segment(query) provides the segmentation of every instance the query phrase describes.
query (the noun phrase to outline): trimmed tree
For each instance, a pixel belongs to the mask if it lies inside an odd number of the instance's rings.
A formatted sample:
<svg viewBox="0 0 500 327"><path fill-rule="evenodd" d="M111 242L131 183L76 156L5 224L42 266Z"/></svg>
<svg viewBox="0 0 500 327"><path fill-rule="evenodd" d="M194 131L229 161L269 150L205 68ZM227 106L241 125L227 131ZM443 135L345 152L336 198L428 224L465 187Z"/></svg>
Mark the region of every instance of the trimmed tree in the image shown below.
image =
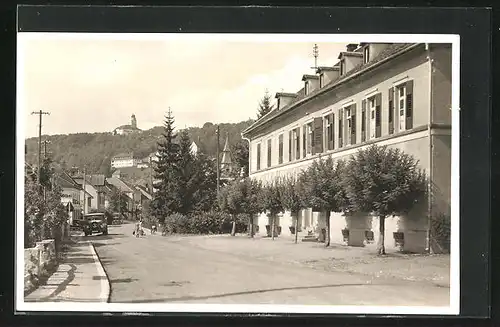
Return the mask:
<svg viewBox="0 0 500 327"><path fill-rule="evenodd" d="M298 227L299 211L304 208L303 204L301 184L299 182L299 178L294 176L288 176L283 178L280 184L281 190L280 194L281 198L280 200L284 210L289 210L294 221L295 239L295 243L297 243L298 237Z"/></svg>
<svg viewBox="0 0 500 327"><path fill-rule="evenodd" d="M325 246L330 246L330 220L331 212L340 212L344 210L346 204L342 181L342 176L345 165L343 161L334 162L333 158L329 157L326 159L320 159L315 161L304 171L302 179L303 195L303 201L309 207L313 208L314 211L326 212L326 233Z"/></svg>
<svg viewBox="0 0 500 327"><path fill-rule="evenodd" d="M260 182L249 178L246 178L242 180L236 180L221 188L218 199L219 208L223 211L228 213L232 216L233 222L233 226L231 234L233 237L235 233L236 215L246 213L249 215L250 234L253 238L253 221L255 214L261 212L260 197L259 197L261 186Z"/></svg>
<svg viewBox="0 0 500 327"><path fill-rule="evenodd" d="M263 186L262 190L260 193L260 202L262 205L263 209L268 211L271 219L271 225L270 223L271 233L272 238L274 241L275 233L275 227L276 217L279 213L284 211L283 206L281 201L282 195L281 195L283 187L281 185L281 177L274 180Z"/></svg>
<svg viewBox="0 0 500 327"><path fill-rule="evenodd" d="M271 105L271 96L268 91L269 90L265 90L265 93L262 99L260 100L259 107L257 115L258 120L259 119L263 116L270 112L274 107L275 106Z"/></svg>
<svg viewBox="0 0 500 327"><path fill-rule="evenodd" d="M379 217L379 241L377 247L377 253L381 255L385 254L384 236L385 232L385 217L408 213L416 204L425 201L426 187L426 178L424 172L418 168L418 160L400 150L381 146L373 145L366 149L358 151L349 161L348 166L343 175L343 182L345 190L351 209L360 212L369 212Z"/></svg>

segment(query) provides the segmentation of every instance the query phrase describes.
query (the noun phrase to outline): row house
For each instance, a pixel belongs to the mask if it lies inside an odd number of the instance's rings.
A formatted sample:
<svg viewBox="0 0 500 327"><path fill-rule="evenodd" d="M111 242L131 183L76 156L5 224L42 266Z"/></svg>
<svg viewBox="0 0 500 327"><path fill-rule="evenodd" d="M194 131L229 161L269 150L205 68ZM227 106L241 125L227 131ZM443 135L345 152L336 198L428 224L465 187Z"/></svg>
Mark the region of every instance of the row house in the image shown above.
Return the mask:
<svg viewBox="0 0 500 327"><path fill-rule="evenodd" d="M89 192L84 190L82 186L77 183L73 177L63 170L56 170L55 177L55 183L62 188L61 202L65 205L68 212L69 225L73 225L73 221L84 218L81 216L90 212L93 196Z"/></svg>
<svg viewBox="0 0 500 327"><path fill-rule="evenodd" d="M100 174L94 175L85 175L85 184L83 181L83 176L73 178L80 186L85 187L85 190L91 194L92 198L88 204L90 210L99 211L104 211L109 205L109 197L111 190L108 184L104 175Z"/></svg>
<svg viewBox="0 0 500 327"><path fill-rule="evenodd" d="M335 65L327 67L318 67L314 74L302 75L303 88L295 93L276 93L277 108L262 117L241 134L249 143L250 177L265 182L270 181L279 176L297 174L321 157L330 156L334 159L347 159L361 149L373 144L398 148L415 157L431 181L430 204L412 211L406 216L386 220L386 238L394 237L394 242L387 242L387 246L414 252L423 252L429 248L429 216L450 215L451 153L451 44L374 43L348 44L345 52L341 52ZM346 241L349 245L360 246L377 241L378 219L367 214L359 213L346 217L339 213L331 213L330 241L340 243ZM324 213L316 213L309 209L301 212L298 219L302 232L319 232L326 224ZM289 213L284 213L278 220L282 234L289 234L293 223ZM258 218L259 231L265 231L265 225L269 224L268 217L264 213Z"/></svg>

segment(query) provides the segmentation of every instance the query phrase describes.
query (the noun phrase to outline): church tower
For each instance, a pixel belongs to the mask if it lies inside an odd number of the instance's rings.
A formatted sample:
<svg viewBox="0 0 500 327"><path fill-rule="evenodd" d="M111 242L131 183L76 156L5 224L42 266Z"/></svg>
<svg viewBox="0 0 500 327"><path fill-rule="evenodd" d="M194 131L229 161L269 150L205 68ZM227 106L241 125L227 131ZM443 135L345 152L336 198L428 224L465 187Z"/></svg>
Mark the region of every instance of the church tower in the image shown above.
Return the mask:
<svg viewBox="0 0 500 327"><path fill-rule="evenodd" d="M131 125L133 128L137 128L137 121L135 115L136 114L132 114L131 119Z"/></svg>

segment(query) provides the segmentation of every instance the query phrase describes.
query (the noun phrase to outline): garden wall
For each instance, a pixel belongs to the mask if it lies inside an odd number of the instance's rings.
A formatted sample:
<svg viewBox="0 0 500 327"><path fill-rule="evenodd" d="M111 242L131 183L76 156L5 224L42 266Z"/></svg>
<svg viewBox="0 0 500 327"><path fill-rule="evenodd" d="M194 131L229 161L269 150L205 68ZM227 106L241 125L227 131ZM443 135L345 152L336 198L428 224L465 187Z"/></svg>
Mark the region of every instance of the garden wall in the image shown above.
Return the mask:
<svg viewBox="0 0 500 327"><path fill-rule="evenodd" d="M40 280L50 276L57 264L57 260L55 240L51 239L37 242L35 247L24 249L24 293L29 292L35 288L36 288Z"/></svg>

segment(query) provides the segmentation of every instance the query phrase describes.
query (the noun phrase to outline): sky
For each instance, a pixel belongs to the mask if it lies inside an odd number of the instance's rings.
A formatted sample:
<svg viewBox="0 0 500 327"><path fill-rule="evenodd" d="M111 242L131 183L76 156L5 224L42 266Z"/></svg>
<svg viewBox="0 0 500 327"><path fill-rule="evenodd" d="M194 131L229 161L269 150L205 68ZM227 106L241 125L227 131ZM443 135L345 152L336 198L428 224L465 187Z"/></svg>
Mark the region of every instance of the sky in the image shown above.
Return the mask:
<svg viewBox="0 0 500 327"><path fill-rule="evenodd" d="M139 128L144 130L162 124L164 116L170 106L178 128L201 126L206 122L219 123L237 122L256 117L258 104L267 89L274 99L275 92L295 92L302 88L302 75L314 73L313 42L293 40L274 42L240 38L207 38L159 37L142 39L121 37L117 39L87 36L83 38L69 35L59 38L53 34L49 37L44 34L23 37L22 32L18 39L18 114L20 121L25 121L25 137L38 136L38 116L30 114L34 111L42 110L51 113L43 116L42 134L63 134L85 132L110 132L119 125L130 124L130 115L135 114ZM345 43L324 42L317 42L319 49L318 66L331 66L336 63L339 52L345 49Z"/></svg>

